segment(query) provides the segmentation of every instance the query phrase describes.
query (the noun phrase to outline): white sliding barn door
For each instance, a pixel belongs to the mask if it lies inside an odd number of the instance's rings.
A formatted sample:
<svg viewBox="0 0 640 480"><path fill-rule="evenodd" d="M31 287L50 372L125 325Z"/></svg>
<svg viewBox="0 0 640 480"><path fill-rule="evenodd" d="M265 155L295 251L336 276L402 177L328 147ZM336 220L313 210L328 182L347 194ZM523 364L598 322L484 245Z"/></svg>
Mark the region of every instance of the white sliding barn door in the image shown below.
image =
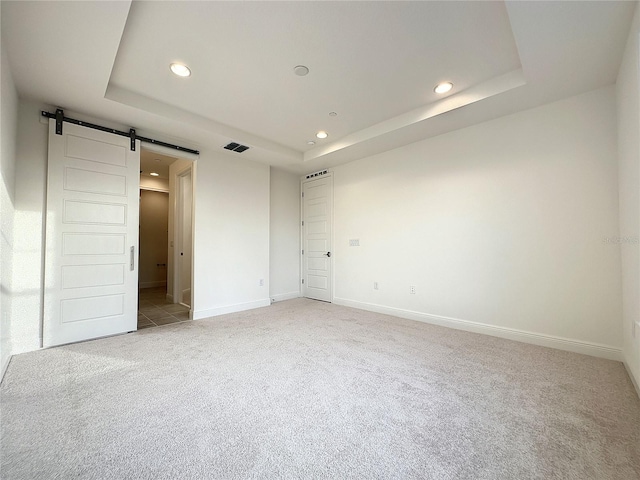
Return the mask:
<svg viewBox="0 0 640 480"><path fill-rule="evenodd" d="M140 141L136 140L136 151L131 151L128 138L67 123L63 123L63 135L55 135L55 120L49 119L49 136L44 303L43 346L52 346L137 330L139 190Z"/></svg>

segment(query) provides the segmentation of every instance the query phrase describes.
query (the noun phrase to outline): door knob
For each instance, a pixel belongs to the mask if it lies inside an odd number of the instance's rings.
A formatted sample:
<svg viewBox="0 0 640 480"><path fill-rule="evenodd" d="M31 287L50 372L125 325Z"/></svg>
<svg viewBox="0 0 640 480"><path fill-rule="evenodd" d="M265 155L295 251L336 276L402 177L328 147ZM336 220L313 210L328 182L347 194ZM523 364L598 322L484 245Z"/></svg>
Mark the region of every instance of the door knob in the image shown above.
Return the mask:
<svg viewBox="0 0 640 480"><path fill-rule="evenodd" d="M326 252L328 253L324 254L324 256L331 257L331 252Z"/></svg>

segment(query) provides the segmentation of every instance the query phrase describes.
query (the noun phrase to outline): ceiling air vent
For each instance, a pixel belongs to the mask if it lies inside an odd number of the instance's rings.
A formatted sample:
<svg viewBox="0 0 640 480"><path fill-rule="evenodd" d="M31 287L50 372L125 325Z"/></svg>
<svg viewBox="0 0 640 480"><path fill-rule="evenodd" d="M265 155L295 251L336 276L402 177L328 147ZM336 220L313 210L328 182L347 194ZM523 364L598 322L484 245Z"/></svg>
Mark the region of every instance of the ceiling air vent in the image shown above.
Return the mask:
<svg viewBox="0 0 640 480"><path fill-rule="evenodd" d="M249 149L249 147L233 142L232 142L223 147L223 148L229 150L239 153L241 153Z"/></svg>
<svg viewBox="0 0 640 480"><path fill-rule="evenodd" d="M323 170L310 174L306 175L306 179L308 179L320 176L325 175L329 172L327 170Z"/></svg>

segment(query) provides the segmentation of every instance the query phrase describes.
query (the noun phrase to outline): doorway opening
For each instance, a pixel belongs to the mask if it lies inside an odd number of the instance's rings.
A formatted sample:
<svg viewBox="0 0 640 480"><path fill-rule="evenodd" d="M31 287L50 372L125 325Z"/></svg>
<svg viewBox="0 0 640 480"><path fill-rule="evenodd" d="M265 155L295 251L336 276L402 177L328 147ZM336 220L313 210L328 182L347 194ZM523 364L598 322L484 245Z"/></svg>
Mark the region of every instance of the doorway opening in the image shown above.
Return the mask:
<svg viewBox="0 0 640 480"><path fill-rule="evenodd" d="M192 311L193 214L193 168L194 162L145 149L141 149L140 157L140 216L138 329L186 321L192 318Z"/></svg>

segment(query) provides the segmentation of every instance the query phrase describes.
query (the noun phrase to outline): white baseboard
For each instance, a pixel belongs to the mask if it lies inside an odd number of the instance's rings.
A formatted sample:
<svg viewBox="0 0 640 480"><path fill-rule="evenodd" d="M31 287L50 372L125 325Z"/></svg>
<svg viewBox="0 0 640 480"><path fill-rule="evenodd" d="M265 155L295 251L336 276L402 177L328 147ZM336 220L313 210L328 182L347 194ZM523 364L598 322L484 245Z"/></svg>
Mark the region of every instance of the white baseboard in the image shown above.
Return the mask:
<svg viewBox="0 0 640 480"><path fill-rule="evenodd" d="M2 362L0 366L0 383L1 383L3 379L9 364L12 357L12 355L8 355L6 358L2 359Z"/></svg>
<svg viewBox="0 0 640 480"><path fill-rule="evenodd" d="M150 282L140 282L139 284L139 288L144 289L144 288L148 288L165 287L167 283L166 281L154 281Z"/></svg>
<svg viewBox="0 0 640 480"><path fill-rule="evenodd" d="M635 387L636 393L640 399L640 386L638 382L634 376L632 369L631 369L626 360L624 360L623 363L628 374L634 387Z"/></svg>
<svg viewBox="0 0 640 480"><path fill-rule="evenodd" d="M229 313L232 313L268 306L270 305L270 299L268 298L256 301L244 303L229 305L206 310L194 311L193 314L193 319L197 320L217 316Z"/></svg>
<svg viewBox="0 0 640 480"><path fill-rule="evenodd" d="M399 317L466 331L483 334L546 347L559 349L617 361L623 361L622 348L560 337L491 325L465 320L379 305L334 297L333 302L336 304Z"/></svg>
<svg viewBox="0 0 640 480"><path fill-rule="evenodd" d="M272 302L277 302L289 300L293 299L298 298L300 297L300 293L301 292L297 291L296 292L292 292L283 294L272 295L271 298Z"/></svg>

